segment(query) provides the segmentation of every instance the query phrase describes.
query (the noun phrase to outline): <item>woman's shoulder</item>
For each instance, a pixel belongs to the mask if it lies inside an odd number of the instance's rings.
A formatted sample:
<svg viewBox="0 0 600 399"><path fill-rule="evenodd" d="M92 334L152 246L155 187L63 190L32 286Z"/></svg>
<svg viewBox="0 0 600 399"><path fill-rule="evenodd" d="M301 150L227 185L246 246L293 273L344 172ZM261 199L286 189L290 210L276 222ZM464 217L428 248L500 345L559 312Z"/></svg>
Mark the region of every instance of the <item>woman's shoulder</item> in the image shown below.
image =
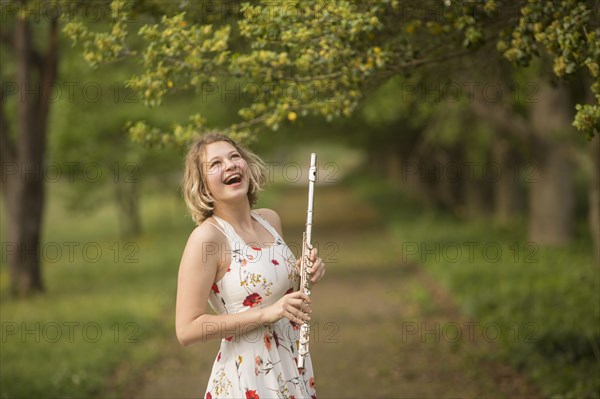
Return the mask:
<svg viewBox="0 0 600 399"><path fill-rule="evenodd" d="M267 222L273 226L281 236L282 234L282 228L281 219L278 213L272 209L264 208L259 209L255 209L254 211L264 218Z"/></svg>
<svg viewBox="0 0 600 399"><path fill-rule="evenodd" d="M217 226L217 222L211 216L202 222L191 232L190 237L190 241L199 242L220 242L225 238L221 229Z"/></svg>

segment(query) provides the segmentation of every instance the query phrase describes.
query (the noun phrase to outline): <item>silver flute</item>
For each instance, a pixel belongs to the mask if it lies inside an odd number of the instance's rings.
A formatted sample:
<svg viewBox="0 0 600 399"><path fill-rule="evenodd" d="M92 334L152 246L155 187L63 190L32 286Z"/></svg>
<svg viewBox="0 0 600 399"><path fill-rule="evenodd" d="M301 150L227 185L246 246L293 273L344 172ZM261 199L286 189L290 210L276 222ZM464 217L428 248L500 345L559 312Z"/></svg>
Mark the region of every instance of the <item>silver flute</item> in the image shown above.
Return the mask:
<svg viewBox="0 0 600 399"><path fill-rule="evenodd" d="M300 289L305 295L310 295L312 284L310 280L310 275L307 269L313 265L309 258L309 255L312 248L312 223L313 219L314 187L316 181L317 169L317 157L315 153L311 153L309 173L308 207L305 231L303 234L303 239L301 260L300 275L301 279L300 284ZM305 368L305 361L309 354L309 337L310 325L306 322L301 325L299 343L297 363L297 367L302 370Z"/></svg>

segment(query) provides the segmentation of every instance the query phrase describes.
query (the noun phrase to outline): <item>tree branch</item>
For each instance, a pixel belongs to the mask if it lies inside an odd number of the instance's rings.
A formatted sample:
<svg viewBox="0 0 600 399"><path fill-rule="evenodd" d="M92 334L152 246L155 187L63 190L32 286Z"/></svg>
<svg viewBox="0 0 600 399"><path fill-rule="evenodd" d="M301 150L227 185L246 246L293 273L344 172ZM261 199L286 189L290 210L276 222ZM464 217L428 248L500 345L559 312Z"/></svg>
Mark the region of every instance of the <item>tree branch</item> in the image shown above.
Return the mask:
<svg viewBox="0 0 600 399"><path fill-rule="evenodd" d="M248 121L247 121L237 124L232 125L231 127L237 129L242 129L251 127L260 123L264 121L269 115L270 114L263 114L261 115Z"/></svg>

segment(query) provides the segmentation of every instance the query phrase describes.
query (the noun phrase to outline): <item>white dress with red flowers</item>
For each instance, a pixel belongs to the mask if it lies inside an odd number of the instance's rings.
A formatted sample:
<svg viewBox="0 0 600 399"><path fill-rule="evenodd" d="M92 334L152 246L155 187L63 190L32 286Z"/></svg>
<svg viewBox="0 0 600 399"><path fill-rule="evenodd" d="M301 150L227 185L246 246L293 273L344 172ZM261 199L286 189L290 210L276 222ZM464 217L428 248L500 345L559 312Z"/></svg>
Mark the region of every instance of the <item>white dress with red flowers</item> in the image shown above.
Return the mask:
<svg viewBox="0 0 600 399"><path fill-rule="evenodd" d="M300 373L297 367L299 332L299 326L285 317L272 324L251 326L233 332L232 336L222 340L220 349L215 359L205 395L207 399L228 398L316 398L313 369L310 354L306 359L304 372ZM273 227L256 212L252 210L251 215L274 237L275 242L273 246L264 248L246 244L229 223L213 215L223 232L227 236L231 253L231 264L225 276L213 285L209 297L209 304L217 314L231 314L246 311L252 308L265 307L276 302L285 294L299 289L300 278L295 266L296 259L286 244Z"/></svg>

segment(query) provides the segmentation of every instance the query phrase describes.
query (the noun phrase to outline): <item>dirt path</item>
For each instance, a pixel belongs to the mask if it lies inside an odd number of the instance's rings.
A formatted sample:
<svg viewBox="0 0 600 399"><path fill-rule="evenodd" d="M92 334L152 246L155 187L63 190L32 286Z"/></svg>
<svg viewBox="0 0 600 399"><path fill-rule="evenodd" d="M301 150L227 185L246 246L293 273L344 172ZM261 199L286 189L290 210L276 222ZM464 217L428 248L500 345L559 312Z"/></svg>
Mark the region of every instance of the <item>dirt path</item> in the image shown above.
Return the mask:
<svg viewBox="0 0 600 399"><path fill-rule="evenodd" d="M319 398L527 398L540 397L538 391L524 378L508 366L493 360L494 343L480 339L479 334L459 312L448 294L418 265L402 263L399 243L394 241L383 225L382 218L371 207L355 198L349 190L338 186L318 188L315 204L314 241L327 265L327 276L313 291L313 311L311 349ZM136 394L136 398L200 398L203 394L219 343L215 341L181 349L174 340L167 350L168 356L146 375L146 380ZM304 221L297 209L305 209L305 190L295 190L284 194L276 208L285 222L283 235L293 244L291 237L300 237ZM455 338L460 331L462 339Z"/></svg>

